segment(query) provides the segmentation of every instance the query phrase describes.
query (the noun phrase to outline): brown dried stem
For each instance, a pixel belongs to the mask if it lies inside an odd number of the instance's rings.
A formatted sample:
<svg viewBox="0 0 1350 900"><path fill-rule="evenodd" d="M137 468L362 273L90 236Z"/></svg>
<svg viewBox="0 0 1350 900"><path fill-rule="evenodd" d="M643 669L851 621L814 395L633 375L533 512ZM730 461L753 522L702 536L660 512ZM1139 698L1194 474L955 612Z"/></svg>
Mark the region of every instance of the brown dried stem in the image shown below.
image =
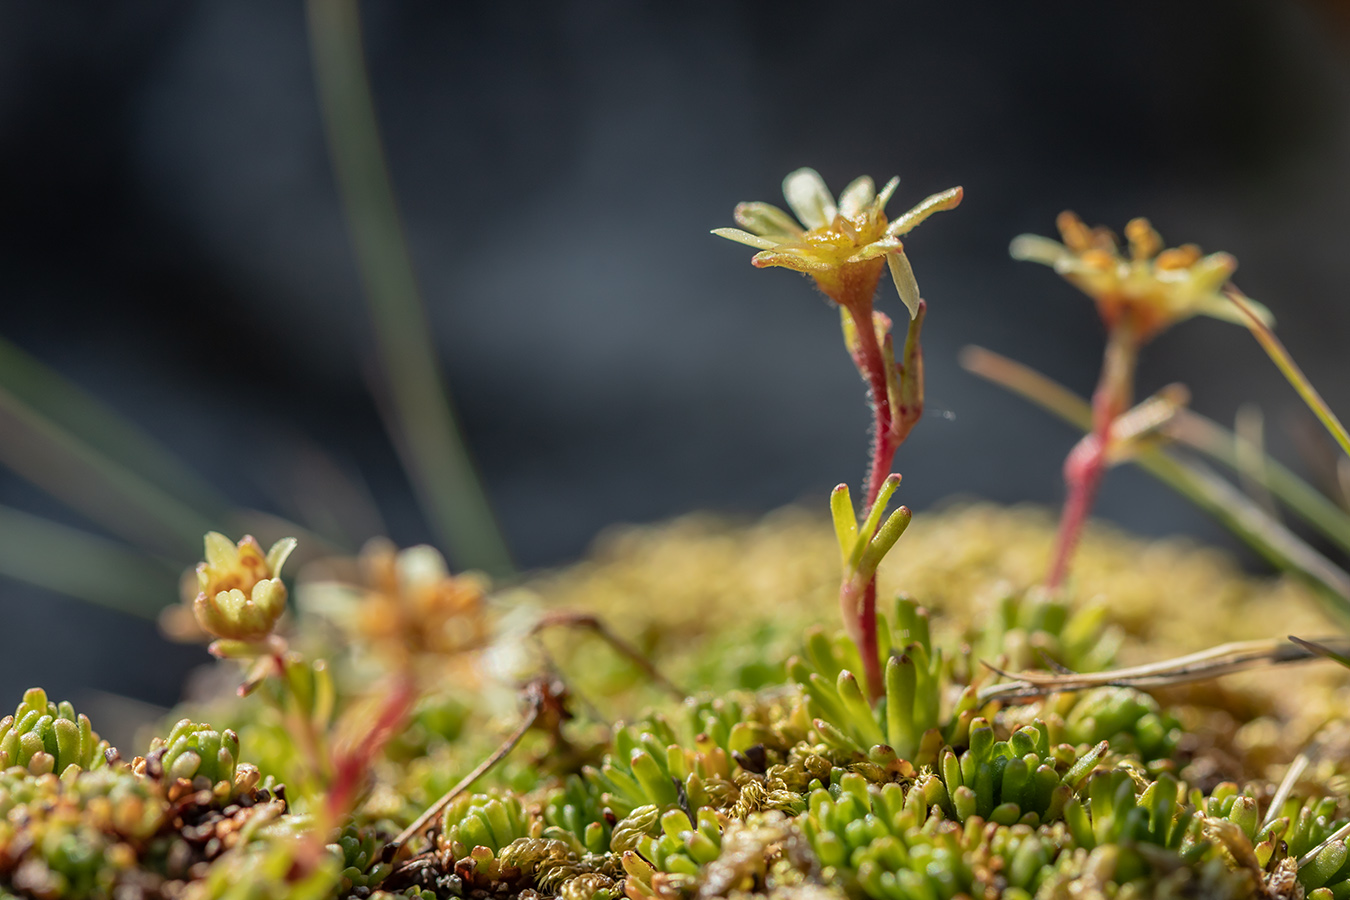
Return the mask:
<svg viewBox="0 0 1350 900"><path fill-rule="evenodd" d="M385 858L391 860L407 842L418 835L457 797L465 791L494 766L510 753L539 718L544 709L545 697L542 691L529 691L527 695L529 704L524 717L519 725L494 752L476 767L426 810L411 824L400 833L384 850Z"/></svg>
<svg viewBox="0 0 1350 900"><path fill-rule="evenodd" d="M673 695L678 700L686 699L688 694L670 680L634 646L618 636L596 615L581 611L561 610L544 614L529 632L533 636L551 628L562 627L580 628L589 630L638 667L656 684Z"/></svg>
<svg viewBox="0 0 1350 900"><path fill-rule="evenodd" d="M979 691L980 701L1035 697L1058 692L1076 691L1106 686L1154 687L1207 679L1267 665L1280 665L1317 659L1318 653L1300 644L1280 639L1263 639L1224 644L1202 651L1158 662L1095 673L1055 673L1035 671L1008 673L984 662L985 667L1010 680L1005 683L988 686ZM1350 647L1350 641L1344 638L1327 638L1319 643L1339 647Z"/></svg>

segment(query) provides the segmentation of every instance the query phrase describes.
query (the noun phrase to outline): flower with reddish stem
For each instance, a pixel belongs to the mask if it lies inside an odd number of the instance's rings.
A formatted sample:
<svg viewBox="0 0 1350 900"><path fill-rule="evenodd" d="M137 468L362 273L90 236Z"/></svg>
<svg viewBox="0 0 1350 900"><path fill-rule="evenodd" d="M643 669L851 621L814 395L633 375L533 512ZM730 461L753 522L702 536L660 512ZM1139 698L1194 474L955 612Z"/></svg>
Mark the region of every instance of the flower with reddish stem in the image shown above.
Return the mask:
<svg viewBox="0 0 1350 900"><path fill-rule="evenodd" d="M875 503L898 447L919 416L921 375L916 371L897 373L886 318L874 316L873 301L884 259L888 262L896 289L912 318L905 354L906 360L919 367L918 330L922 325L923 303L901 238L935 212L956 208L963 196L960 186L932 195L894 220L888 220L883 210L900 182L894 177L877 193L872 179L865 175L848 184L836 202L818 172L806 167L790 173L783 182L784 196L797 218L774 206L763 202L739 203L733 215L744 229L716 228L712 233L760 249L751 262L758 267L781 266L811 275L821 291L843 310L846 342L863 379L868 383L875 420L873 452L865 503ZM907 396L897 396L909 374Z"/></svg>
<svg viewBox="0 0 1350 900"><path fill-rule="evenodd" d="M1077 215L1066 210L1056 219L1063 243L1032 234L1015 237L1009 249L1014 258L1048 265L1094 300L1109 335L1103 367L1093 398L1093 428L1067 456L1064 472L1068 491L1046 587L1057 589L1063 581L1107 464L1112 424L1131 405L1138 348L1171 325L1199 314L1244 324L1243 314L1222 292L1238 263L1227 253L1204 254L1194 243L1164 250L1161 237L1145 218L1132 219L1125 228L1129 256L1124 254L1115 235L1104 227L1088 228ZM1269 323L1270 312L1253 302L1254 314Z"/></svg>
<svg viewBox="0 0 1350 900"><path fill-rule="evenodd" d="M923 371L919 340L925 309L901 237L934 213L956 207L963 199L960 186L932 195L893 221L883 211L899 182L893 177L878 193L870 176L851 181L836 201L817 172L805 167L788 175L783 184L784 195L796 218L768 203L740 203L733 214L742 228L718 228L712 233L759 249L752 261L757 267L781 266L810 275L824 294L841 309L846 347L868 386L874 418L873 442L864 508L874 509L888 482L895 453L921 415L923 406ZM841 598L846 626L860 647L869 694L875 699L882 693L875 619L876 586L875 567L865 573L847 552ZM901 362L897 365L888 317L873 311L874 295L886 260L895 286L911 317ZM874 532L866 532L857 546L867 546Z"/></svg>

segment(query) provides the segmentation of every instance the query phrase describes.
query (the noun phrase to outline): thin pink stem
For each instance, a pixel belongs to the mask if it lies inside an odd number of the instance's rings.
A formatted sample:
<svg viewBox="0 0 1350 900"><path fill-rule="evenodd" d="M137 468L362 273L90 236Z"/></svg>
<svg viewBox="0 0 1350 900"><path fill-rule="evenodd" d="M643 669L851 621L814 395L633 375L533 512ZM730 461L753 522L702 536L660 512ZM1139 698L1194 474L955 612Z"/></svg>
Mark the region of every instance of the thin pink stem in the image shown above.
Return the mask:
<svg viewBox="0 0 1350 900"><path fill-rule="evenodd" d="M366 778L375 760L388 742L403 724L417 698L417 693L413 680L405 674L399 677L392 690L386 695L379 713L355 746L348 750L334 754L332 783L329 788L326 809L329 826L335 825L351 811L365 783Z"/></svg>
<svg viewBox="0 0 1350 900"><path fill-rule="evenodd" d="M1092 431L1075 446L1065 461L1064 476L1068 492L1061 518L1051 565L1045 586L1053 592L1062 586L1107 466L1107 452L1112 424L1128 407L1132 398L1134 374L1139 344L1128 319L1122 318L1110 330L1100 379L1092 399L1093 418Z"/></svg>
<svg viewBox="0 0 1350 900"><path fill-rule="evenodd" d="M854 358L868 383L870 403L874 418L872 453L865 507L869 508L875 501L890 470L898 445L894 440L888 391L886 365L872 318L872 308L870 303L847 307L858 337L858 350Z"/></svg>

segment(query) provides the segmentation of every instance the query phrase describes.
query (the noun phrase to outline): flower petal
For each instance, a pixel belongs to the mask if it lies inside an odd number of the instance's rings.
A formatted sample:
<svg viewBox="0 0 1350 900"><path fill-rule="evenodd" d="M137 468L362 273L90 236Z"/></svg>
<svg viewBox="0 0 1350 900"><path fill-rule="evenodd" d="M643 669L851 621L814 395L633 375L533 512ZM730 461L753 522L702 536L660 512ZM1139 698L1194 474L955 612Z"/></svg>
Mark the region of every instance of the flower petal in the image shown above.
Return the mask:
<svg viewBox="0 0 1350 900"><path fill-rule="evenodd" d="M747 202L738 204L734 213L735 220L746 229L755 234L772 238L780 237L791 239L801 238L803 231L788 213L770 204L761 202Z"/></svg>
<svg viewBox="0 0 1350 900"><path fill-rule="evenodd" d="M712 234L762 250L770 250L776 248L781 242L747 232L740 229L723 227L711 230Z"/></svg>
<svg viewBox="0 0 1350 900"><path fill-rule="evenodd" d="M876 207L878 211L883 210L900 183L899 177L895 176L890 179L878 194L875 201Z"/></svg>
<svg viewBox="0 0 1350 900"><path fill-rule="evenodd" d="M210 531L204 537L205 560L208 566L217 569L224 569L237 566L239 562L239 550L236 544L221 533Z"/></svg>
<svg viewBox="0 0 1350 900"><path fill-rule="evenodd" d="M1072 252L1065 246L1049 238L1032 234L1022 234L1013 239L1009 247L1010 257L1020 261L1032 261L1053 267L1057 266L1062 259L1073 256Z"/></svg>
<svg viewBox="0 0 1350 900"><path fill-rule="evenodd" d="M1203 257L1191 266L1188 271L1190 279L1197 289L1204 292L1217 292L1229 279L1237 267L1237 260L1226 252L1216 252Z"/></svg>
<svg viewBox="0 0 1350 900"><path fill-rule="evenodd" d="M888 255L887 259L893 280L900 298L908 308L911 319L917 314L920 301L919 289L910 264L902 249Z"/></svg>
<svg viewBox="0 0 1350 900"><path fill-rule="evenodd" d="M1220 294L1214 293L1200 296L1194 299L1192 309L1195 314L1201 314L1225 321L1245 326L1249 325L1249 320L1232 300ZM1268 308L1242 294L1243 303L1253 311L1268 328L1274 325L1274 317Z"/></svg>
<svg viewBox="0 0 1350 900"><path fill-rule="evenodd" d="M291 553L297 547L297 541L293 536L279 539L269 550L266 557L266 563L269 574L274 578L278 577L282 567Z"/></svg>
<svg viewBox="0 0 1350 900"><path fill-rule="evenodd" d="M888 253L892 253L903 249L903 244L898 238L885 237L864 246L846 260L850 263L862 262L880 257Z"/></svg>
<svg viewBox="0 0 1350 900"><path fill-rule="evenodd" d="M963 196L963 189L959 186L930 196L893 221L887 228L887 234L897 236L905 234L934 213L954 208L960 204Z"/></svg>
<svg viewBox="0 0 1350 900"><path fill-rule="evenodd" d="M863 175L851 182L841 193L839 199L839 213L848 218L855 217L865 210L873 201L875 197L875 185L872 177Z"/></svg>
<svg viewBox="0 0 1350 900"><path fill-rule="evenodd" d="M783 267L805 273L820 273L829 272L834 268L828 264L812 257L792 252L780 252L772 250L766 250L752 257L752 264L757 267Z"/></svg>
<svg viewBox="0 0 1350 900"><path fill-rule="evenodd" d="M832 222L837 212L837 207L821 176L812 168L801 168L789 174L783 181L783 192L789 206L796 215L799 221L809 229L819 228Z"/></svg>

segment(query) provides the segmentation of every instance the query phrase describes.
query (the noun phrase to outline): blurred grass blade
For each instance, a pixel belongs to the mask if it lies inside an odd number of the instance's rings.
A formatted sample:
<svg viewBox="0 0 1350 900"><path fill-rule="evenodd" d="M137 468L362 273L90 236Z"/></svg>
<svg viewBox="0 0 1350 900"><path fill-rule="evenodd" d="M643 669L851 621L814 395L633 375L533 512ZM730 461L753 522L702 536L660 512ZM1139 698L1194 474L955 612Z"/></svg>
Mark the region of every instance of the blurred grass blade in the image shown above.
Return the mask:
<svg viewBox="0 0 1350 900"><path fill-rule="evenodd" d="M1226 292L1229 298L1245 315L1248 328L1270 358L1346 454L1350 457L1350 434L1305 375L1273 332L1256 314L1248 304L1242 294L1233 287Z"/></svg>
<svg viewBox="0 0 1350 900"><path fill-rule="evenodd" d="M154 484L193 508L214 518L220 517L228 508L228 503L211 486L147 433L100 401L7 340L0 338L0 385L18 401L66 432L73 438L123 468Z"/></svg>
<svg viewBox="0 0 1350 900"><path fill-rule="evenodd" d="M997 353L975 345L966 345L958 355L959 364L967 370L1029 400L1081 430L1090 430L1092 423L1092 411L1090 403L1056 382L1029 367Z"/></svg>
<svg viewBox="0 0 1350 900"><path fill-rule="evenodd" d="M1269 476L1266 463L1269 458L1265 451L1264 420L1260 407L1253 403L1244 403L1236 412L1233 429L1235 456L1240 483L1244 491L1261 505L1272 518L1279 519L1280 514L1273 495L1268 486Z"/></svg>
<svg viewBox="0 0 1350 900"><path fill-rule="evenodd" d="M19 400L15 395L0 387L0 462L107 530L145 548L167 555L196 559L202 534L213 527L213 520L202 515L187 504L90 447Z"/></svg>
<svg viewBox="0 0 1350 900"><path fill-rule="evenodd" d="M1261 484L1293 513L1313 527L1344 551L1350 554L1350 516L1334 502L1272 457L1265 456L1260 467ZM1183 410L1164 429L1165 434L1177 442L1201 452L1231 469L1239 471L1241 467L1237 437L1221 425L1193 411Z"/></svg>
<svg viewBox="0 0 1350 900"><path fill-rule="evenodd" d="M175 600L178 593L178 577L172 568L108 540L5 506L0 506L0 575L88 602L146 618L154 618L159 609Z"/></svg>
<svg viewBox="0 0 1350 900"><path fill-rule="evenodd" d="M1309 640L1290 635L1289 640L1317 655L1334 661L1343 666L1350 668L1350 656L1343 650L1339 651L1321 642Z"/></svg>
<svg viewBox="0 0 1350 900"><path fill-rule="evenodd" d="M1152 449L1140 454L1137 464L1208 512L1237 536L1277 567L1301 575L1312 585L1323 602L1324 611L1343 626L1350 626L1350 575L1283 525L1269 516L1253 501L1206 466L1196 462L1184 461L1159 449Z"/></svg>
<svg viewBox="0 0 1350 900"><path fill-rule="evenodd" d="M1299 574L1314 586L1326 612L1343 625L1350 625L1350 575L1326 558L1207 466L1178 458L1155 445L1142 444L1132 461L1203 509L1277 567ZM979 347L965 347L959 356L962 367L1012 391L1085 431L1091 427L1091 411L1089 403L1047 377L1015 361Z"/></svg>
<svg viewBox="0 0 1350 900"><path fill-rule="evenodd" d="M1084 430L1091 424L1091 410L1088 402L1030 368L982 348L971 346L962 351L961 362L967 369L1029 399L1068 422ZM1264 455L1260 468L1262 485L1297 515L1346 552L1350 554L1350 516L1332 501L1274 458ZM1218 423L1190 409L1180 408L1162 428L1163 435L1178 443L1199 451L1235 471L1243 470L1237 436Z"/></svg>
<svg viewBox="0 0 1350 900"><path fill-rule="evenodd" d="M390 395L398 432L394 443L401 448L425 511L456 564L503 575L512 569L510 557L459 428L448 393L443 386L427 320L384 157L364 57L357 0L308 0L307 5L315 79L326 125L329 149L372 319L382 373Z"/></svg>

